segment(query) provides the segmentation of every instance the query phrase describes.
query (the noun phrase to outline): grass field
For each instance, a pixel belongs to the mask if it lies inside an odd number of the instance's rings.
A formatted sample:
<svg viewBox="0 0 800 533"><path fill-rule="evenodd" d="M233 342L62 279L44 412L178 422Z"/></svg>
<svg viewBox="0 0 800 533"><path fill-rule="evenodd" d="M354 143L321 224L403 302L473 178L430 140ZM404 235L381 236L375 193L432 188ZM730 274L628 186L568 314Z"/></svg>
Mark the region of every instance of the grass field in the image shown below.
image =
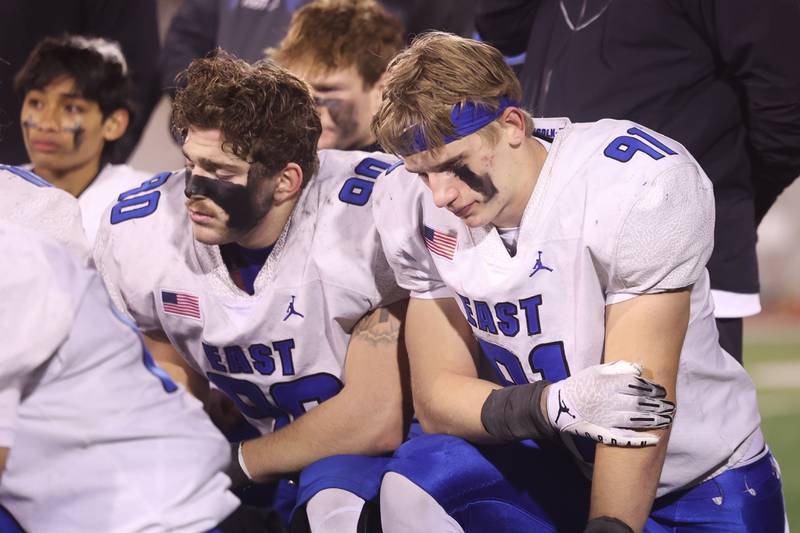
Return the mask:
<svg viewBox="0 0 800 533"><path fill-rule="evenodd" d="M780 326L766 321L748 321L745 325L745 344L744 353L745 365L757 386L759 404L762 417L762 427L768 442L781 467L783 478L784 493L791 530L800 531L800 318Z"/></svg>

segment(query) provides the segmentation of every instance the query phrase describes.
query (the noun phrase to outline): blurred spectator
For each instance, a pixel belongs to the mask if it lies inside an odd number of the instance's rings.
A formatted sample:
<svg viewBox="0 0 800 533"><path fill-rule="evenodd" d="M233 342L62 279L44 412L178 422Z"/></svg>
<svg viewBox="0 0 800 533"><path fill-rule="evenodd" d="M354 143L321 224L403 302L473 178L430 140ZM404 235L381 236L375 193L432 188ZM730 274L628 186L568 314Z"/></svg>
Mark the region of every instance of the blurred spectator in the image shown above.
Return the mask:
<svg viewBox="0 0 800 533"><path fill-rule="evenodd" d="M51 183L78 198L86 236L92 243L104 210L120 193L142 184L150 176L126 166L107 163L109 154L128 128L130 114L130 80L125 59L118 45L100 38L89 39L78 36L46 37L34 50L15 79L15 88L23 99L20 115L24 141L33 171Z"/></svg>
<svg viewBox="0 0 800 533"><path fill-rule="evenodd" d="M135 111L131 125L125 137L119 141L110 157L113 163L125 162L135 147L159 96L157 62L159 47L156 8L156 0L105 0L101 2L86 0L3 0L0 4L0 122L2 142L0 146L0 161L17 165L27 159L20 131L17 112L21 102L14 93L11 80L38 42L44 37L71 34L104 37L119 42L129 64L133 86L131 101Z"/></svg>
<svg viewBox="0 0 800 533"><path fill-rule="evenodd" d="M269 50L268 55L277 62L308 82L312 87L322 123L322 133L318 144L319 148L358 149L369 151L379 150L370 127L371 120L380 105L383 88L383 75L390 60L402 49L404 42L403 27L399 20L373 0L322 0L306 5L294 14L286 36L276 49Z"/></svg>
<svg viewBox="0 0 800 533"><path fill-rule="evenodd" d="M755 248L757 225L782 190L800 174L800 64L795 56L800 47L800 4L795 0L675 0L664 2L633 0L480 0L475 24L481 37L509 56L527 52L521 77L527 105L539 116L566 116L575 121L593 121L604 117L631 119L684 143L714 183L717 204L714 253L708 265L721 345L741 362L742 358L742 318L760 312L758 272Z"/></svg>
<svg viewBox="0 0 800 533"><path fill-rule="evenodd" d="M217 47L250 62L262 58L265 49L277 45L285 35L293 12L311 0L184 0L172 21L167 34L162 57L162 88L174 95L175 78L193 59L205 56ZM473 21L475 0L381 0L382 4L401 19L409 36L431 29L449 31L470 37L474 30Z"/></svg>

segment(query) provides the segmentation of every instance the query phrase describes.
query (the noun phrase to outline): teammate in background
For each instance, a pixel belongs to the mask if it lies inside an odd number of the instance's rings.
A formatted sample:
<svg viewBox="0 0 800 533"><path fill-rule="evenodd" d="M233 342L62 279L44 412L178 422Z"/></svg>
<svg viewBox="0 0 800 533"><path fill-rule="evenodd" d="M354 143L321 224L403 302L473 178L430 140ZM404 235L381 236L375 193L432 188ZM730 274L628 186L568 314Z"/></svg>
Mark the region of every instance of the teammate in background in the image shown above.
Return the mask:
<svg viewBox="0 0 800 533"><path fill-rule="evenodd" d="M98 276L80 258L40 232L34 232L4 221L0 225L0 334L4 340L0 361L0 505L27 531L57 531L61 532L116 531L223 532L217 527L239 504L228 488L231 482L225 474L227 442L202 411L202 405L175 384L153 362L134 327L114 310ZM0 521L3 531L17 530L4 512Z"/></svg>
<svg viewBox="0 0 800 533"><path fill-rule="evenodd" d="M391 156L358 152L316 152L321 125L307 84L270 62L251 64L220 54L193 62L184 74L186 84L177 92L173 109L174 128L183 139L186 170L160 174L121 196L102 223L95 248L95 260L114 301L127 311L147 337L155 358L204 400L212 383L231 398L261 436L232 447L236 481L264 483L289 478L316 461L338 454L354 454L316 464L299 478L298 506L308 502L307 517L313 531L355 531L364 502L375 497L387 458L371 457L390 453L403 441L405 424L398 334L407 294L397 286L382 253L368 203L375 178L396 160Z"/></svg>
<svg viewBox="0 0 800 533"><path fill-rule="evenodd" d="M30 169L56 186L77 197L81 208L83 224L89 241L93 242L103 211L120 193L144 181L149 176L128 166L107 164L107 157L116 141L123 136L131 120L130 98L131 84L124 56L116 43L99 38L66 36L58 38L48 37L39 43L15 78L15 89L23 99L20 115L25 146L31 162Z"/></svg>
<svg viewBox="0 0 800 533"><path fill-rule="evenodd" d="M383 88L383 75L389 62L404 46L404 31L402 23L382 6L373 0L335 0L311 2L294 13L286 36L276 49L267 50L268 55L278 63L309 83L313 90L322 125L319 147L350 150L380 151L370 128L371 119L379 107Z"/></svg>
<svg viewBox="0 0 800 533"><path fill-rule="evenodd" d="M612 120L566 126L552 142L532 137L533 120L519 105L521 86L499 52L485 44L440 32L421 36L389 65L383 104L373 123L378 140L387 150L403 155L405 165L378 179L373 206L384 249L401 285L412 291L405 325L417 417L427 431L459 436L474 442L508 442L504 456L517 458L516 471L526 467L519 458L528 455L517 442L535 429L525 417L540 380L558 381L598 363L627 359L642 362L678 403L674 424L656 446L633 449L607 446L571 436L564 439L580 465L593 469L590 487L576 479L572 492L555 505L578 517L588 507L588 532L784 531L784 513L778 468L764 443L753 385L743 368L719 347L705 265L712 248L714 203L710 181L682 145L631 122ZM512 486L489 479L505 491L479 491L485 477L507 471L488 454L481 455L462 439L433 435L411 440L400 448L380 492L385 531L487 530L502 515L509 530L554 527L541 491L550 491L551 478L535 471ZM501 385L479 379L469 348L473 335ZM547 409L557 420L581 415L569 399L547 395ZM410 515L426 519L394 528L386 526ZM447 476L435 475L438 468L449 468ZM591 499L581 502L581 485Z"/></svg>

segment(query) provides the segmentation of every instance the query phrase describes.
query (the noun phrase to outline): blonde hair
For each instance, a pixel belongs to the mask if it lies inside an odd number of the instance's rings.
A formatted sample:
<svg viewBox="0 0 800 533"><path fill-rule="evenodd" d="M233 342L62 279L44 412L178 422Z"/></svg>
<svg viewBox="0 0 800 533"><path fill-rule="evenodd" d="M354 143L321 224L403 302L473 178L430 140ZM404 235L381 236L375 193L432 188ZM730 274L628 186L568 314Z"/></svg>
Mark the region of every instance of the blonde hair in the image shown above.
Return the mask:
<svg viewBox="0 0 800 533"><path fill-rule="evenodd" d="M276 48L266 50L266 54L275 61L285 67L301 66L313 73L325 73L333 70L355 67L366 87L371 87L380 79L390 60L404 47L404 28L399 19L373 0L318 0L301 8L294 13L286 36Z"/></svg>
<svg viewBox="0 0 800 533"><path fill-rule="evenodd" d="M429 32L421 35L414 40L409 48L397 55L387 68L387 78L382 103L372 122L372 130L383 149L405 156L418 150L419 141L435 154L445 143L445 138L457 136L450 117L455 105L470 103L496 111L504 98L518 103L522 96L520 83L500 52L488 44L443 32ZM478 133L492 140L494 136L493 126L481 129ZM524 111L527 132L532 133L533 122L529 114Z"/></svg>

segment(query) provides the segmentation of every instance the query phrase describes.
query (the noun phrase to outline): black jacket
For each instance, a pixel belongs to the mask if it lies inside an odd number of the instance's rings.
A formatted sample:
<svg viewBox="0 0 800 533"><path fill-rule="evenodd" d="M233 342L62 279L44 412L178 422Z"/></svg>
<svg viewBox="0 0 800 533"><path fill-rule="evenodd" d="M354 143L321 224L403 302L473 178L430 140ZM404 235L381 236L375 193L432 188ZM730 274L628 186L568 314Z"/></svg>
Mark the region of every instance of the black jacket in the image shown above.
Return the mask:
<svg viewBox="0 0 800 533"><path fill-rule="evenodd" d="M227 0L183 0L169 27L166 38L162 60L162 88L174 96L175 78L193 59L205 56L217 47L250 62L263 58L265 49L278 45L285 35L293 12L311 0L277 0L245 2L231 2ZM438 0L432 3L428 0L380 0L381 4L398 17L404 25L409 39L416 34L429 29L437 29L471 36L474 30L473 24L475 0Z"/></svg>
<svg viewBox="0 0 800 533"><path fill-rule="evenodd" d="M604 118L631 119L677 140L689 149L713 181L717 203L715 249L709 264L712 288L739 293L758 292L758 276L755 250L756 226L781 191L800 174L800 13L800 1L785 0L481 0L476 20L479 35L509 56L527 52L521 76L527 106L538 116L568 116L574 121L592 121Z"/></svg>

